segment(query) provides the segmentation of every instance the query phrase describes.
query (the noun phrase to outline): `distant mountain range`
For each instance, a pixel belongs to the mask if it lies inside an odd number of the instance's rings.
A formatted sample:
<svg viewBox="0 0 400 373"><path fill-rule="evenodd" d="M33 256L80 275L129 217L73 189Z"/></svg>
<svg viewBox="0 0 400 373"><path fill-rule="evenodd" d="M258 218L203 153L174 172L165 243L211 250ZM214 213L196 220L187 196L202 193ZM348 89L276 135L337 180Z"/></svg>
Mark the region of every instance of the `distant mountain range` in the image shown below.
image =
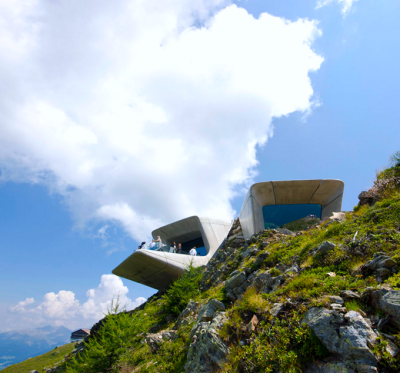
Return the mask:
<svg viewBox="0 0 400 373"><path fill-rule="evenodd" d="M37 356L46 352L57 346L63 345L70 342L71 330L68 329L62 326L58 327L47 326L39 328L19 330L0 333L0 370L12 364L17 363L31 357Z"/></svg>

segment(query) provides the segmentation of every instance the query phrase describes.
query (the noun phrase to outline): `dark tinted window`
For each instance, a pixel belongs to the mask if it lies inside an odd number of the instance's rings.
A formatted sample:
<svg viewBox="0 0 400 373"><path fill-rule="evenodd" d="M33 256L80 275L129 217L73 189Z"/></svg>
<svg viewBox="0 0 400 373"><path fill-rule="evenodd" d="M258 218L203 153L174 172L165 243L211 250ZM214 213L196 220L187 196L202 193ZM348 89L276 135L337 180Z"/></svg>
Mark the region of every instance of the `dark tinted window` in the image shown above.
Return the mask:
<svg viewBox="0 0 400 373"><path fill-rule="evenodd" d="M310 215L313 215L321 219L321 206L317 204L289 204L287 205L268 205L263 207L263 214L265 225L265 229L271 229L280 227L283 225Z"/></svg>

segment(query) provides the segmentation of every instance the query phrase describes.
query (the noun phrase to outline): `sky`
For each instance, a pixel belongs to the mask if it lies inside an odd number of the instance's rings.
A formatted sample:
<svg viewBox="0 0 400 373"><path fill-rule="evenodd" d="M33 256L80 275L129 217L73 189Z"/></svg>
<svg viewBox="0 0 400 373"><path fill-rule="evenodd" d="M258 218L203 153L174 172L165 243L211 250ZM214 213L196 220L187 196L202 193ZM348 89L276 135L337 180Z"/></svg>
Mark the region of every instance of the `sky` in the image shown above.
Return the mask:
<svg viewBox="0 0 400 373"><path fill-rule="evenodd" d="M111 275L112 270L136 249L138 243L149 238L153 229L191 215L206 216L231 220L238 215L247 189L254 182L274 180L333 178L346 182L342 210L349 210L358 203L357 195L372 185L376 171L387 166L390 155L400 149L400 115L398 110L400 78L399 65L400 3L396 0L168 0L164 1L108 0L0 0L0 238L0 332L49 325L63 325L71 329L89 327L101 318L117 294L129 310L144 302L156 290Z"/></svg>

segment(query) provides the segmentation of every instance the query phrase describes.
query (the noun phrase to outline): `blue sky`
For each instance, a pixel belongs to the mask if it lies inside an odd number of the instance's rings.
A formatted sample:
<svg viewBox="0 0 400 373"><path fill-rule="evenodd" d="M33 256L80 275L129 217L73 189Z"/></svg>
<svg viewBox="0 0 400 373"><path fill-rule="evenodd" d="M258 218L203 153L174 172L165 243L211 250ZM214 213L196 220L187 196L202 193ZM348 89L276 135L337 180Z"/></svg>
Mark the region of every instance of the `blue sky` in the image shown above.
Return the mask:
<svg viewBox="0 0 400 373"><path fill-rule="evenodd" d="M0 96L0 109L3 119L0 123L0 256L0 331L49 324L88 328L101 314L114 292L119 292L132 308L154 293L153 289L107 275L137 247L138 241L160 225L193 214L219 215L231 219L240 210L246 188L254 181L320 178L337 178L345 181L344 210L348 210L358 203L357 195L372 184L376 171L386 166L390 155L400 149L400 117L398 108L400 79L399 65L400 3L396 0L334 1L316 10L316 1L272 0L235 2L256 19L264 12L278 18L266 18L264 26L232 8L227 1L192 9L202 20L190 18L185 12L186 0L158 12L150 7L136 10L143 17L157 17L162 21L168 17L178 24L175 28L148 29L136 18L137 28L115 27L114 19L127 26L123 0L110 12L105 3L87 29L82 26L93 5L90 0L78 15L62 1L58 10L42 2L40 9L9 2L2 14L15 14L22 19L18 25L4 22L8 32L0 45L8 57L0 64L0 76L6 83ZM210 49L208 36L189 27L206 24L214 38L229 46L219 54L220 45ZM169 50L142 49L160 36ZM27 43L20 44L17 36L38 29ZM317 22L298 24L298 30L292 35L289 26L300 19ZM106 38L94 32L99 27L112 30ZM32 19L44 19L42 28L32 28ZM56 20L59 13L66 14L66 26ZM125 113L127 106L141 109L133 113ZM147 53L152 58L140 64L141 56ZM6 38L18 40L11 49ZM267 87L260 92L257 78ZM343 4L353 4L344 15ZM232 64L235 68L225 73L224 67ZM268 26L280 18L287 21ZM241 50L248 58L240 61ZM199 154L208 161L202 164ZM114 35L118 41L106 39ZM252 49L244 50L249 42Z"/></svg>

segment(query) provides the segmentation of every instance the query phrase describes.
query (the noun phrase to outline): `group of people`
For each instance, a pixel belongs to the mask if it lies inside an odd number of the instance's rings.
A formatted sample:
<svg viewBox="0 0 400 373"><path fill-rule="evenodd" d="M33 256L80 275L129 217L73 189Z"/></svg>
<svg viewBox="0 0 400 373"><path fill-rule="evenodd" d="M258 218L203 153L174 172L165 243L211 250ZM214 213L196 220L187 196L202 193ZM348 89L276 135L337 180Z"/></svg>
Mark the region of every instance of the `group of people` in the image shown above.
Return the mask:
<svg viewBox="0 0 400 373"><path fill-rule="evenodd" d="M162 245L162 241L160 237L161 236L157 236L155 240L154 238L151 243L150 243L148 247L146 247L146 242L143 242L139 245L138 250L144 249L157 250L161 249ZM176 242L172 242L170 246L169 251L170 253L174 253L181 254L182 252L182 244L180 243L179 242L176 246ZM195 256L199 255L197 252L196 247L194 247L189 251L189 255Z"/></svg>

